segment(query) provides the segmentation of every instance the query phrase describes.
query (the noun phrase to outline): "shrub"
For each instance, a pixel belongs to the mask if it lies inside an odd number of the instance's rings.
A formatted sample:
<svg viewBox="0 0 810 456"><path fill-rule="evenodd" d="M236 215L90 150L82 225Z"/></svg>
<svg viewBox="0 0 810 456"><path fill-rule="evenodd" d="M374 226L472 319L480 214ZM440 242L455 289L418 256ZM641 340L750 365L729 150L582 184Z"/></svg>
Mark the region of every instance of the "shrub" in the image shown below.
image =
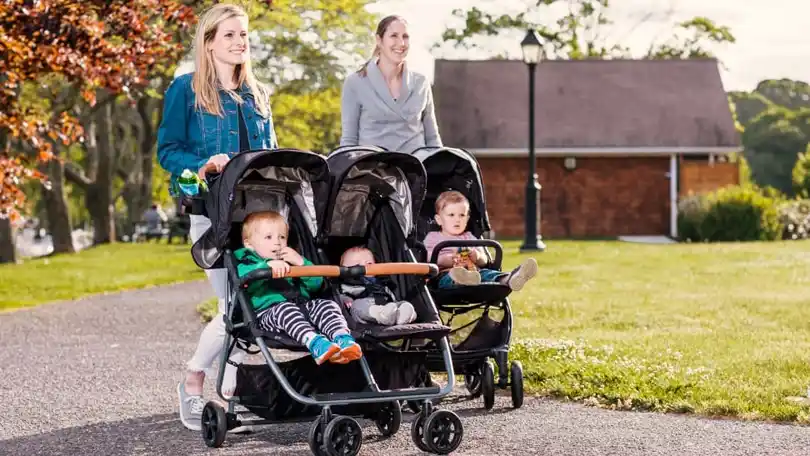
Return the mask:
<svg viewBox="0 0 810 456"><path fill-rule="evenodd" d="M788 201L782 204L779 209L780 221L784 228L782 238L789 240L807 239L810 238L810 200L798 200Z"/></svg>
<svg viewBox="0 0 810 456"><path fill-rule="evenodd" d="M682 241L718 242L772 240L781 239L783 234L783 225L780 218L779 205L782 200L782 196L770 188L764 190L752 185L730 186L705 195L698 195L685 199L679 207L678 223Z"/></svg>
<svg viewBox="0 0 810 456"><path fill-rule="evenodd" d="M801 198L806 198L810 197L810 144L808 144L807 151L804 153L799 153L796 161L792 170L792 186L796 195Z"/></svg>
<svg viewBox="0 0 810 456"><path fill-rule="evenodd" d="M691 242L701 242L702 240L700 233L700 226L708 208L706 197L701 194L696 195L691 195L681 200L678 205L677 229L681 240Z"/></svg>

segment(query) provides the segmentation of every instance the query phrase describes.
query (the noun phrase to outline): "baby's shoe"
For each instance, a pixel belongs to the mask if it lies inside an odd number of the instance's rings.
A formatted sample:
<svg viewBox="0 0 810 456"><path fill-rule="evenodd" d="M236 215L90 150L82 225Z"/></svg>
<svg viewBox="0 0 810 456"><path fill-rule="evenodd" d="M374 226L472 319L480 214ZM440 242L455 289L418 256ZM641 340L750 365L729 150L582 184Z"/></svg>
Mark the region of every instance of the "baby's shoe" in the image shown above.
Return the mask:
<svg viewBox="0 0 810 456"><path fill-rule="evenodd" d="M529 258L524 261L510 273L506 280L506 282L510 288L514 291L520 290L527 282L537 274L538 270L538 266L536 260L533 258Z"/></svg>
<svg viewBox="0 0 810 456"><path fill-rule="evenodd" d="M453 267L448 274L455 284L460 285L466 285L470 286L479 285L481 282L481 277L479 272L471 270L466 269L462 267Z"/></svg>
<svg viewBox="0 0 810 456"><path fill-rule="evenodd" d="M396 325L403 325L411 323L416 320L416 312L412 304L406 301L400 302L397 310L396 321Z"/></svg>
<svg viewBox="0 0 810 456"><path fill-rule="evenodd" d="M344 364L362 357L362 350L360 346L351 335L347 334L335 337L334 342L339 348L340 352L331 357L330 361L335 363Z"/></svg>
<svg viewBox="0 0 810 456"><path fill-rule="evenodd" d="M370 306L369 311L370 316L372 317L374 321L382 325L390 326L395 324L397 320L397 304L392 302L385 305L374 305Z"/></svg>
<svg viewBox="0 0 810 456"><path fill-rule="evenodd" d="M308 348L312 355L318 365L322 364L341 351L341 347L331 342L325 337L319 334L314 337L310 342Z"/></svg>

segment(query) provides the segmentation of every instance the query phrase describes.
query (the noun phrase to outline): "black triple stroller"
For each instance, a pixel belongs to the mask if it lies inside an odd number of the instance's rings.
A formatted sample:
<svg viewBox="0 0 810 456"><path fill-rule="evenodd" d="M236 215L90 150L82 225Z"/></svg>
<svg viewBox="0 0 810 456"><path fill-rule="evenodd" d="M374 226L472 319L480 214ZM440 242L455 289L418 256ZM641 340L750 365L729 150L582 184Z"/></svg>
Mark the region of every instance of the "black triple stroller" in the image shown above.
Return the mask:
<svg viewBox="0 0 810 456"><path fill-rule="evenodd" d="M448 314L445 324L452 327L453 320L460 316L465 322L451 331L451 335L462 335L466 331L470 331L460 342L451 346L452 358L455 372L464 375L467 391L475 398L482 396L486 410L494 406L495 387L503 389L510 388L513 406L518 409L523 403L523 371L520 361L508 362L508 354L513 328L513 319L509 298L512 289L505 285L488 283L472 286L459 286L452 289L429 288L438 310ZM426 253L423 249L420 260L435 264L442 249L446 247L486 247L489 261L488 268L502 270L503 249L500 243L486 238L491 230L487 210L482 177L478 162L472 154L463 149L443 147L426 147L415 150L412 154L421 161L427 172L427 188L418 223L419 238L424 239L428 232L439 229L434 219L436 198L444 191L453 190L461 192L470 202L470 218L466 229L480 239L474 241L460 240L444 241L435 246L432 258L425 258ZM440 349L431 342L435 349L428 357L428 366L431 371L445 372ZM494 367L490 358L495 360L498 368L498 380L496 384ZM493 318L494 314L502 314L500 321ZM496 251L493 259L489 247Z"/></svg>
<svg viewBox="0 0 810 456"><path fill-rule="evenodd" d="M292 149L252 151L236 155L218 175L208 178L210 190L199 199L213 225L192 247L193 260L204 269L226 267L229 288L225 320L227 334L216 383L217 394L227 403L227 410L213 400L206 403L202 415L202 436L209 447L221 447L229 430L241 426L313 420L308 439L314 455L356 455L362 446L362 429L354 417L372 419L383 436L395 435L403 420L398 401L422 401L425 410L412 422L411 437L420 450L441 454L451 453L460 445L463 434L462 422L455 413L433 407L431 400L441 398L454 390L453 367L448 338L450 328L442 324L424 284L425 276L436 275L435 265L417 263L404 242L413 234L423 190L412 195L409 190L425 180L424 169L416 158L402 153L390 158L364 157L362 147L326 159L314 153ZM271 279L270 269L255 271L240 280L236 273L233 251L242 246L241 223L249 213L273 209L286 216L290 229L288 244L316 265L291 268L290 276L326 276L321 297L340 302L335 284L339 279L361 275L390 275L400 299L409 299L419 316L414 324L387 327L354 324L345 308L344 313L355 338L363 346L364 357L354 363L316 365L306 349L285 334L264 332L257 326L256 315L243 291L250 281ZM427 353L406 350L413 339L434 341L440 352L450 378L446 386L413 387L427 372ZM252 354L262 353L265 364L237 364L237 385L233 396L226 399L221 392L226 363L236 346ZM362 243L372 249L381 264L343 268L336 265L343 248ZM249 421L236 418L235 405L243 406L260 418ZM303 352L304 356L288 361L276 361L273 352Z"/></svg>

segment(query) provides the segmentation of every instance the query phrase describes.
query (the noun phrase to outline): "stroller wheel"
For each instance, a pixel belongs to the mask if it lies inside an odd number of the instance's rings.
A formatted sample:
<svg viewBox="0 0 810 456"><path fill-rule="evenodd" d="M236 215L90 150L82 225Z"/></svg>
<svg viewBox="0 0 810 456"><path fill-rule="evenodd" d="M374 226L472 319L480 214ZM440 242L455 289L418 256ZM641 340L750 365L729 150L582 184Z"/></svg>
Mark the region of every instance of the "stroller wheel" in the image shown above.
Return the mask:
<svg viewBox="0 0 810 456"><path fill-rule="evenodd" d="M329 456L354 456L358 454L362 445L362 430L357 421L350 417L344 416L337 416L330 421L325 430L324 435L325 447Z"/></svg>
<svg viewBox="0 0 810 456"><path fill-rule="evenodd" d="M510 369L510 380L513 408L519 408L522 406L524 397L523 384L523 373L522 364L518 361L512 361Z"/></svg>
<svg viewBox="0 0 810 456"><path fill-rule="evenodd" d="M418 449L424 452L428 452L428 453L432 451L427 445L425 441L425 427L424 427L427 418L424 414L420 413L412 422L411 429L411 436L412 440Z"/></svg>
<svg viewBox="0 0 810 456"><path fill-rule="evenodd" d="M447 410L437 410L430 415L427 419L424 426L425 432L424 440L430 452L441 454L448 454L456 450L462 441L463 435L463 427L459 417L454 412Z"/></svg>
<svg viewBox="0 0 810 456"><path fill-rule="evenodd" d="M465 386L472 399L476 399L481 396L481 378L480 374L465 374L464 376Z"/></svg>
<svg viewBox="0 0 810 456"><path fill-rule="evenodd" d="M402 417L402 412L398 401L396 401L391 403L382 405L379 410L377 415L374 421L379 431L383 436L388 437L397 433L401 425Z"/></svg>
<svg viewBox="0 0 810 456"><path fill-rule="evenodd" d="M493 408L495 396L494 368L491 361L487 359L482 366L481 385L481 391L483 396L485 409L489 410Z"/></svg>
<svg viewBox="0 0 810 456"><path fill-rule="evenodd" d="M311 425L308 438L308 442L313 455L318 456L328 456L328 454L324 448L324 438L323 427L321 424L321 419L319 416Z"/></svg>
<svg viewBox="0 0 810 456"><path fill-rule="evenodd" d="M201 432L206 445L213 448L218 448L224 443L228 429L228 422L225 410L218 404L214 402L208 402L204 407L201 416Z"/></svg>

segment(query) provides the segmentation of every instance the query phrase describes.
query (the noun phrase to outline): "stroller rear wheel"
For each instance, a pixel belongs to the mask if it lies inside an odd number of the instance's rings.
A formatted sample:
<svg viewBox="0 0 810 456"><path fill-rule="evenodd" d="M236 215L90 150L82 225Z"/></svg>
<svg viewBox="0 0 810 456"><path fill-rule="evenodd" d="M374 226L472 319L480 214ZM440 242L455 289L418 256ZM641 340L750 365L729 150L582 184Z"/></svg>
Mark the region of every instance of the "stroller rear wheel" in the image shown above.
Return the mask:
<svg viewBox="0 0 810 456"><path fill-rule="evenodd" d="M494 368L493 364L490 360L486 360L482 365L481 376L481 391L483 396L485 409L489 410L493 408L495 397L495 391Z"/></svg>
<svg viewBox="0 0 810 456"><path fill-rule="evenodd" d="M476 399L481 396L481 378L480 374L476 373L466 374L464 376L465 386L472 399Z"/></svg>
<svg viewBox="0 0 810 456"><path fill-rule="evenodd" d="M214 402L208 402L204 407L201 416L201 432L206 445L213 448L218 448L224 443L228 429L228 421L226 412L220 405Z"/></svg>
<svg viewBox="0 0 810 456"><path fill-rule="evenodd" d="M512 361L510 369L510 380L511 392L513 407L517 409L522 406L524 397L523 382L523 373L522 364L518 361Z"/></svg>
<svg viewBox="0 0 810 456"><path fill-rule="evenodd" d="M362 429L355 419L347 416L336 416L328 424L324 432L324 446L329 456L354 456L358 454L362 445Z"/></svg>
<svg viewBox="0 0 810 456"><path fill-rule="evenodd" d="M379 431L383 436L388 437L397 433L400 428L402 419L402 412L398 401L382 405L376 414L374 421Z"/></svg>
<svg viewBox="0 0 810 456"><path fill-rule="evenodd" d="M462 441L463 435L463 427L459 417L454 412L447 410L437 410L427 417L424 426L424 441L430 452L438 454L448 454L456 450Z"/></svg>

